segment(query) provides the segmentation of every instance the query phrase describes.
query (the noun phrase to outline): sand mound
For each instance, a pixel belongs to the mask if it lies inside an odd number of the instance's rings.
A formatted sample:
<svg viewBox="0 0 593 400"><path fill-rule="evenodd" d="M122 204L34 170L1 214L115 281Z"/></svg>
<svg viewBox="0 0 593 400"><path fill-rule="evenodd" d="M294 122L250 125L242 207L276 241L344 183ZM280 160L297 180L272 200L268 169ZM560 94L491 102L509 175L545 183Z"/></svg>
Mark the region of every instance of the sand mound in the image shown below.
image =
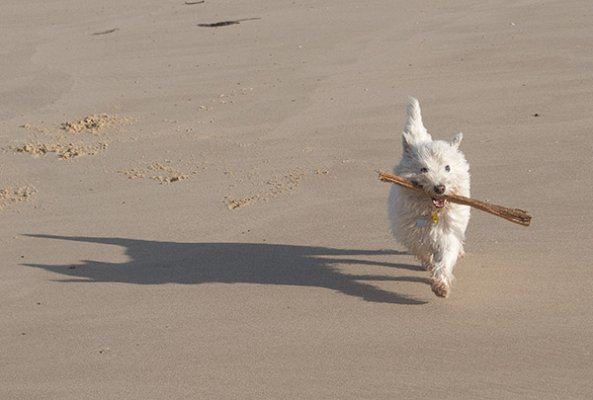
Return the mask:
<svg viewBox="0 0 593 400"><path fill-rule="evenodd" d="M104 142L98 142L100 143L86 144L81 143L77 144L70 143L66 144L56 143L51 144L39 143L28 143L16 148L16 151L38 156L44 155L48 153L56 153L60 159L69 159L84 155L94 155L107 148L108 144Z"/></svg>
<svg viewBox="0 0 593 400"><path fill-rule="evenodd" d="M92 114L80 120L71 121L67 121L61 124L61 129L73 133L79 133L84 131L95 132L113 125L124 125L133 122L133 119L126 117L110 115L106 113L99 114Z"/></svg>
<svg viewBox="0 0 593 400"><path fill-rule="evenodd" d="M129 117L110 115L105 113L90 115L80 120L69 121L62 123L59 130L55 128L48 128L28 123L21 125L21 127L34 133L31 141L15 148L17 152L27 153L36 156L46 155L48 153L56 153L60 159L66 160L85 155L95 155L109 147L107 141L103 140L99 140L93 136L82 138L76 143L72 143L70 138L63 132L78 134L84 132L93 134L97 134L100 130L118 125L125 125L134 122L134 119ZM43 135L44 139L39 140L39 134Z"/></svg>

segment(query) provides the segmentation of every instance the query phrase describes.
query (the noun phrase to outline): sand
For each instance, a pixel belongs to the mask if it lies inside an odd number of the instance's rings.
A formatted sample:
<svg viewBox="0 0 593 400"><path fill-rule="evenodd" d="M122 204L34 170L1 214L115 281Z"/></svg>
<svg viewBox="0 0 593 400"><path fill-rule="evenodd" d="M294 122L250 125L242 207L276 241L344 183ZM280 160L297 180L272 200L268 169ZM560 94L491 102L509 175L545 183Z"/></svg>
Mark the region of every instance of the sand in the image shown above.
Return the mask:
<svg viewBox="0 0 593 400"><path fill-rule="evenodd" d="M376 1L207 1L81 2L66 0L35 3L6 0L0 14L0 146L1 150L0 399L588 399L593 391L593 300L592 249L593 91L591 1ZM420 98L428 130L439 139L464 131L462 147L472 167L472 197L527 210L534 216L529 229L475 210L468 230L466 257L457 264L455 285L449 300L433 296L426 271L390 237L386 214L388 184L377 181L376 169L389 169L401 155L400 136L408 94ZM123 117L101 125L96 116Z"/></svg>

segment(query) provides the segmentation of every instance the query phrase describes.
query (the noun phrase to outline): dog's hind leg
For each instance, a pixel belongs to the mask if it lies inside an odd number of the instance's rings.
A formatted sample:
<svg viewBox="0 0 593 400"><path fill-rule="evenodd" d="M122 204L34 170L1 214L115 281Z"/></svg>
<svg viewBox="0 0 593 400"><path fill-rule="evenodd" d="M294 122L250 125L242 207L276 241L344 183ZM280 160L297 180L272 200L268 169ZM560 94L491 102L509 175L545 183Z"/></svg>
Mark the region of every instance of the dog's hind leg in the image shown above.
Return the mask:
<svg viewBox="0 0 593 400"><path fill-rule="evenodd" d="M447 298L450 292L451 284L454 278L452 271L456 263L462 247L461 243L456 240L450 240L444 247L435 252L433 259L434 260L432 274L431 289L437 296Z"/></svg>

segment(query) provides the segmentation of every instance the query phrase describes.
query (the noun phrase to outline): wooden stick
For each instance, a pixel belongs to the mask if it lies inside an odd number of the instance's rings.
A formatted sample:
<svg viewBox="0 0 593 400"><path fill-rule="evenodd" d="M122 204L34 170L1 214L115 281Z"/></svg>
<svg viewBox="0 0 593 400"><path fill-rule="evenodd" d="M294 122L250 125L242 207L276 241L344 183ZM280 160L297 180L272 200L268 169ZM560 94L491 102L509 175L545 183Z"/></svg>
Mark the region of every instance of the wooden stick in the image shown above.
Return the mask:
<svg viewBox="0 0 593 400"><path fill-rule="evenodd" d="M454 194L450 194L441 196L445 199L458 204L470 206L489 213L498 216L515 223L525 226L529 226L532 218L527 211L521 209L509 208L473 199L467 197ZM406 188L427 194L423 189L406 179L383 171L378 171L380 180L386 182L394 183Z"/></svg>

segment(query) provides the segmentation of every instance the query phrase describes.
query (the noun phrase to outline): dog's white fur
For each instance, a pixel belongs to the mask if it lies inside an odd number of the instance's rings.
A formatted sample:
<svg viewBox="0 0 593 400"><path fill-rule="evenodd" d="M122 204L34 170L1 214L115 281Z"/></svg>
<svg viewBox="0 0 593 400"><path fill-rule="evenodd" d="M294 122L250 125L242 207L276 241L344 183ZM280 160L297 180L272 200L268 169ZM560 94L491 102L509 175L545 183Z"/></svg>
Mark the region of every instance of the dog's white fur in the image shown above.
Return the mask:
<svg viewBox="0 0 593 400"><path fill-rule="evenodd" d="M396 239L421 261L423 266L432 273L431 287L434 293L441 297L448 297L453 278L452 272L459 256L463 256L463 248L465 233L470 217L470 208L439 199L440 191L444 190L444 194L453 193L469 197L470 191L469 165L464 156L458 149L463 136L460 132L450 141L433 140L423 125L420 106L417 99L410 97L407 109L407 116L403 134L403 155L401 161L394 168L395 173L421 186L428 195L393 185L389 197L389 213L392 231Z"/></svg>

